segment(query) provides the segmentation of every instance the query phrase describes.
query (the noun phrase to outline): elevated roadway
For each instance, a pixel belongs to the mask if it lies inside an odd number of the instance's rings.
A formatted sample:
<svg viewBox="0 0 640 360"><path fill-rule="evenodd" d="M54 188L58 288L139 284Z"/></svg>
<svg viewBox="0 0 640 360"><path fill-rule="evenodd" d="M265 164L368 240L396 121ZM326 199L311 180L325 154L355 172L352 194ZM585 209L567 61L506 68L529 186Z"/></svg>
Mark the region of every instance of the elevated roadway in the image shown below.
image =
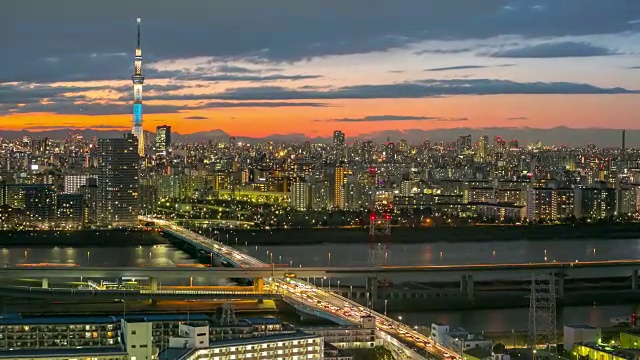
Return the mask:
<svg viewBox="0 0 640 360"><path fill-rule="evenodd" d="M403 324L373 311L364 309L357 303L334 293L325 291L299 279L283 279L284 272L294 269L277 269L283 271L282 275L276 273L276 268L271 264L271 270L268 265L233 248L206 238L168 222L160 221L150 218L140 218L146 221L153 221L164 228L169 228L185 239L201 245L209 244L212 252L220 251L225 258L231 258L239 268L261 268L254 271L269 271L271 274L264 284L273 291L281 293L286 301L304 304L306 308L326 313L331 316L337 316L345 322L359 323L363 315L374 319L374 326L381 332L389 336L402 338L404 333L404 341L414 344L416 348L430 349L429 353L439 358L450 357L457 357L456 353L435 343L427 336L420 334ZM426 356L421 356L407 347L400 345L395 345L401 347L405 352L405 357L418 360L428 359ZM205 269L214 273L214 269Z"/></svg>
<svg viewBox="0 0 640 360"><path fill-rule="evenodd" d="M7 266L0 268L0 277L8 277L95 278L117 278L121 277L148 278L185 278L196 276L208 279L249 278L283 278L287 275L294 275L299 278L323 277L340 278L371 277L396 275L415 276L424 282L435 279L442 280L444 275L455 279L465 275L474 275L474 279L521 277L525 275L554 273L577 278L611 277L613 271L631 275L633 271L640 269L640 260L595 261L587 262L555 262L520 264L437 265L419 266L383 266L361 267L312 267L292 268L263 264L256 266L255 260L247 255L222 252L223 256L239 267L232 268L218 267L204 267L78 267L47 265Z"/></svg>
<svg viewBox="0 0 640 360"><path fill-rule="evenodd" d="M28 298L46 299L50 298L58 300L66 299L83 300L103 300L107 301L122 300L238 300L266 300L281 299L283 295L265 291L260 292L242 291L218 291L196 290L127 290L121 289L115 290L93 289L51 288L28 287L18 286L0 286L0 295L4 295L13 297Z"/></svg>

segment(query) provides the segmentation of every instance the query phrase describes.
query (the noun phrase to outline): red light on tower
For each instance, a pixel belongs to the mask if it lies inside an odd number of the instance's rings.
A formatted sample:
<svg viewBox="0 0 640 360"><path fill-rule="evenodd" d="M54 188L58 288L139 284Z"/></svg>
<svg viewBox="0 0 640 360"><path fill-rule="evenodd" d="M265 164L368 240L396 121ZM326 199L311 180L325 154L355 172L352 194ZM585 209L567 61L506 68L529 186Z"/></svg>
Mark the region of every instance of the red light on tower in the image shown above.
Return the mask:
<svg viewBox="0 0 640 360"><path fill-rule="evenodd" d="M371 214L370 216L370 220L374 221L376 220L376 216L375 214Z"/></svg>
<svg viewBox="0 0 640 360"><path fill-rule="evenodd" d="M386 214L385 217L386 220L390 220L391 218L392 217L388 214Z"/></svg>

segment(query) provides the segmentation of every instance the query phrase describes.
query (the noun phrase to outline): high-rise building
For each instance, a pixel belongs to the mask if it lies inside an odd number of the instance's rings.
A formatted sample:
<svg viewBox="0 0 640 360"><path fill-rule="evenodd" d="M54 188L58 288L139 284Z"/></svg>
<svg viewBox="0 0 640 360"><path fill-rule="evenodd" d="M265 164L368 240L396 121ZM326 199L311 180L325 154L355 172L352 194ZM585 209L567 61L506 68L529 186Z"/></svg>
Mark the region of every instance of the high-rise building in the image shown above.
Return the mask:
<svg viewBox="0 0 640 360"><path fill-rule="evenodd" d="M64 193L69 194L75 193L79 193L80 187L86 185L87 179L91 178L95 178L95 176L87 175L68 175L64 177Z"/></svg>
<svg viewBox="0 0 640 360"><path fill-rule="evenodd" d="M472 138L471 135L461 135L460 137L459 135L456 145L457 151L459 155L469 152L471 149L472 142Z"/></svg>
<svg viewBox="0 0 640 360"><path fill-rule="evenodd" d="M155 148L156 156L167 156L170 154L171 138L171 126L166 125L156 126L155 143Z"/></svg>
<svg viewBox="0 0 640 360"><path fill-rule="evenodd" d="M338 130L335 130L333 134L333 146L336 147L343 147L345 144L345 135L342 131Z"/></svg>
<svg viewBox="0 0 640 360"><path fill-rule="evenodd" d="M605 218L617 214L617 194L616 189L608 188L601 183L596 183L596 187L581 187L575 189L575 217L580 218L596 219Z"/></svg>
<svg viewBox="0 0 640 360"><path fill-rule="evenodd" d="M137 137L138 142L137 149L139 156L144 156L145 152L144 145L145 145L144 136L144 132L142 124L142 89L145 78L142 74L142 56L140 40L140 25L141 19L137 17L137 46L135 51L134 64L134 73L132 77L134 97L133 112L133 123L132 134Z"/></svg>
<svg viewBox="0 0 640 360"><path fill-rule="evenodd" d="M84 202L83 195L78 193L69 193L65 194L57 194L57 222L63 226L74 227L82 226L84 222Z"/></svg>
<svg viewBox="0 0 640 360"><path fill-rule="evenodd" d="M294 209L302 211L307 211L312 209L312 187L310 183L304 182L294 182L291 186L291 204Z"/></svg>
<svg viewBox="0 0 640 360"><path fill-rule="evenodd" d="M29 215L30 220L37 223L48 224L54 222L56 217L56 192L54 186L49 184L38 184L26 188L24 197L25 204L24 209Z"/></svg>
<svg viewBox="0 0 640 360"><path fill-rule="evenodd" d="M476 161L481 162L482 162L486 161L488 154L488 152L489 140L487 135L482 135L484 136L480 136L478 140L477 155Z"/></svg>
<svg viewBox="0 0 640 360"><path fill-rule="evenodd" d="M397 155L396 147L395 143L391 142L388 142L385 147L385 161L388 163L394 163L396 159Z"/></svg>
<svg viewBox="0 0 640 360"><path fill-rule="evenodd" d="M527 191L527 219L532 220L544 219L551 220L559 220L568 218L574 214L575 193L573 189L566 188L529 188Z"/></svg>
<svg viewBox="0 0 640 360"><path fill-rule="evenodd" d="M100 223L109 226L130 226L135 224L139 213L138 193L139 189L139 169L138 140L133 134L123 134L122 138L114 138L100 139L98 143L99 163L99 176L98 180L99 192L99 198L98 215Z"/></svg>
<svg viewBox="0 0 640 360"><path fill-rule="evenodd" d="M340 161L344 159L345 157L345 135L342 131L338 130L336 130L333 134L333 156L335 161Z"/></svg>
<svg viewBox="0 0 640 360"><path fill-rule="evenodd" d="M345 188L344 186L345 170L343 166L336 166L334 174L333 191L333 207L343 209L345 206Z"/></svg>

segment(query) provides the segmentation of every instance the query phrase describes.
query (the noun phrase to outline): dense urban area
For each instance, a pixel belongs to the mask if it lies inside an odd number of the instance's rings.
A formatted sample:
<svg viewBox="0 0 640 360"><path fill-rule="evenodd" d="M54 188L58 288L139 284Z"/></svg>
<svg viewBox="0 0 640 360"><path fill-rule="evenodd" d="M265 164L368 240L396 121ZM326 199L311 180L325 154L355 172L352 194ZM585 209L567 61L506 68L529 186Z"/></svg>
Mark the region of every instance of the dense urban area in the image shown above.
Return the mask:
<svg viewBox="0 0 640 360"><path fill-rule="evenodd" d="M271 142L252 144L229 139L214 139L200 143L171 142L171 126L157 126L154 140L143 145L139 159L137 139L132 136L108 139L85 139L77 133L70 133L66 139L49 139L35 135L0 140L1 217L3 228L41 228L62 229L136 224L137 215L164 213L180 218L204 218L241 221L248 227L336 227L367 226L372 205L388 216L392 226L420 227L489 224L565 223L611 221L635 221L637 212L637 151L624 148L624 134L621 130L621 148L598 148L588 144L583 148L536 144L519 144L517 140L489 139L486 135L476 139L463 135L451 142L409 144L403 139L379 144L368 141L349 141L342 131L334 131L332 144L279 144Z"/></svg>

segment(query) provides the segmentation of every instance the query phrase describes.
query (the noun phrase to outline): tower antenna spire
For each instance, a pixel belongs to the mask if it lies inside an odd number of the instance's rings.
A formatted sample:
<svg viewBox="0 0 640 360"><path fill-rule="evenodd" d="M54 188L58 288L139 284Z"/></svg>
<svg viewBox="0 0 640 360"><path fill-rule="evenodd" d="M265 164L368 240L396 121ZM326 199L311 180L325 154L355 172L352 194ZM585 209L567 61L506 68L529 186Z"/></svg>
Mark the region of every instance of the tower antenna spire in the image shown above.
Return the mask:
<svg viewBox="0 0 640 360"><path fill-rule="evenodd" d="M137 18L137 49L140 49L140 30L141 18Z"/></svg>
<svg viewBox="0 0 640 360"><path fill-rule="evenodd" d="M133 93L134 97L133 110L133 123L132 132L138 139L138 152L140 156L144 156L144 131L142 125L142 90L145 78L142 72L142 54L140 42L140 36L141 18L136 18L137 26L137 46L135 51L134 64L134 73L131 78L133 83Z"/></svg>

